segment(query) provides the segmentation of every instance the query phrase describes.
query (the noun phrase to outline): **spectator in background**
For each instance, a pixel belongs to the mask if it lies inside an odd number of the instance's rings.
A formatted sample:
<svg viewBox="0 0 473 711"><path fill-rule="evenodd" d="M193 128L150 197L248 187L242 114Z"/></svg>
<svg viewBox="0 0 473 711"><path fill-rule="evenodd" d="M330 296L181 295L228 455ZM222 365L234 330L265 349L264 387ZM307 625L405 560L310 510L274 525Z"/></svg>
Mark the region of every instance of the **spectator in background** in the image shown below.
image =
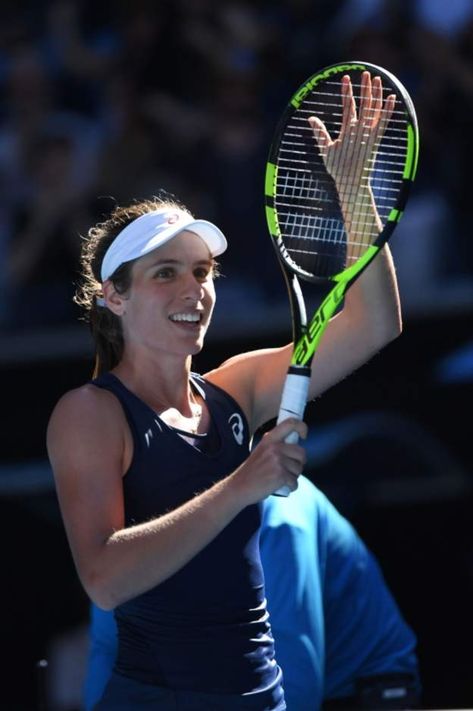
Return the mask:
<svg viewBox="0 0 473 711"><path fill-rule="evenodd" d="M473 13L470 3L469 17L456 33L433 29L430 23L419 24L411 30L412 55L416 81L416 103L422 132L425 167L422 176L430 188L431 203L442 202L444 206L443 229L440 238L437 231L438 243L434 246L440 265L438 274L441 288L446 282L460 286L470 282L473 269L473 249L470 234L470 197L464 186L469 181L470 165L473 146L470 128L473 105Z"/></svg>
<svg viewBox="0 0 473 711"><path fill-rule="evenodd" d="M7 285L10 304L7 327L15 329L61 323L71 320L75 312L71 305L80 251L80 233L90 219L84 195L78 191L72 178L73 168L73 148L69 137L53 133L38 137L37 143L30 146L29 154L25 162L33 187L31 201L19 206L12 214L12 237L7 275Z"/></svg>
<svg viewBox="0 0 473 711"><path fill-rule="evenodd" d="M130 76L114 71L110 75L106 90L106 114L101 115L103 136L98 157L97 191L101 195L111 195L119 202L130 201L134 194L149 195L164 180L163 153L167 146L172 145L171 140L165 140L155 121L147 115L147 103L149 97L141 95ZM164 148L160 150L161 140Z"/></svg>
<svg viewBox="0 0 473 711"><path fill-rule="evenodd" d="M465 27L472 24L473 16L473 6L470 0L451 0L447 3L442 0L415 0L412 4L412 11L417 22L426 29L443 36L458 37L463 33Z"/></svg>
<svg viewBox="0 0 473 711"><path fill-rule="evenodd" d="M3 271L3 287L6 303L1 320L5 328L17 328L64 323L72 319L73 310L64 311L64 298L72 292L80 245L77 229L81 223L81 216L88 209L89 189L95 182L95 163L98 135L93 122L56 104L54 86L41 53L34 48L22 44L11 52L5 75L6 110L0 130L0 209L4 228L3 251L7 258Z"/></svg>
<svg viewBox="0 0 473 711"><path fill-rule="evenodd" d="M44 56L34 46L22 45L11 51L5 74L5 112L0 131L0 178L3 189L0 199L3 205L17 207L28 203L37 188L29 173L30 148L37 146L43 137L53 134L65 136L69 141L71 150L70 181L78 192L85 190L93 182L96 171L96 153L99 137L95 123L76 111L67 110L57 99L56 86L48 69Z"/></svg>

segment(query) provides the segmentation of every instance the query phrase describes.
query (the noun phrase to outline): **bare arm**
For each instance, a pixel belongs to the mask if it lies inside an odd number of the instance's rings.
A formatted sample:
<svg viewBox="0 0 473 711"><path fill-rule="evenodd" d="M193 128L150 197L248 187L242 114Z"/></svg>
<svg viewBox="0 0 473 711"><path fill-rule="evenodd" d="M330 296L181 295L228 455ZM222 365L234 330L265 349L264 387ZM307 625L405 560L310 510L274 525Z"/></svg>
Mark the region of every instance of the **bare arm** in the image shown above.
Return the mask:
<svg viewBox="0 0 473 711"><path fill-rule="evenodd" d="M332 139L321 120L314 116L309 119L319 149L328 171L335 180L346 227L351 237L348 245L371 244L373 234L378 234L381 226L369 183L367 170L377 145L384 132L394 109L395 97L390 94L383 106L381 81L378 76L372 83L369 73L365 71L362 81L362 94L358 114L354 101L351 83L348 77L343 78L341 89L342 93L343 115L340 133L336 139ZM401 332L401 313L394 267L389 248L385 247L348 292L342 312L331 320L319 346L312 365L312 374L309 398L316 397L360 366ZM241 403L254 430L277 415L286 373L289 365L292 349L290 345L280 349L255 352L236 357L206 376L226 389Z"/></svg>
<svg viewBox="0 0 473 711"><path fill-rule="evenodd" d="M347 293L343 310L330 320L313 361L309 399L317 397L360 367L401 333L401 313L394 267L389 248L386 246ZM207 374L207 378L230 393L244 409L253 432L278 414L283 387L292 352L292 343L280 348L259 350L241 354L230 359L217 369Z"/></svg>
<svg viewBox="0 0 473 711"><path fill-rule="evenodd" d="M55 408L48 427L48 451L54 473L60 506L69 542L79 576L89 596L102 608L109 609L157 585L180 569L221 532L224 527L246 506L264 498L284 483L294 489L298 475L303 467L304 454L302 448L283 442L289 431L296 429L301 436L305 436L305 425L289 421L269 434L235 472L175 510L145 523L125 528L122 486L122 480L128 456L130 434L122 411L112 394L89 385L67 394Z"/></svg>

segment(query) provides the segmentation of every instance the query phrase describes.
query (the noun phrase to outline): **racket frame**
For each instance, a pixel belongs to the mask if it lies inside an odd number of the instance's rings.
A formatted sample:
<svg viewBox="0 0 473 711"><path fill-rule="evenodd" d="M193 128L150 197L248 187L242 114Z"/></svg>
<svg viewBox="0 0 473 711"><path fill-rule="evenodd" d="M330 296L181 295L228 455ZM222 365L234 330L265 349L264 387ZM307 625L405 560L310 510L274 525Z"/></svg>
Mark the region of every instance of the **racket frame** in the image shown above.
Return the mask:
<svg viewBox="0 0 473 711"><path fill-rule="evenodd" d="M419 152L419 143L417 121L413 103L408 93L396 77L381 67L365 62L352 61L340 64L334 64L314 74L301 85L293 95L281 117L275 131L275 137L270 148L265 175L265 211L267 224L278 259L283 272L288 292L292 317L293 351L283 390L277 423L289 417L302 419L307 401L312 361L328 323L341 304L347 291L373 260L390 238L403 213L412 182L417 171ZM282 136L290 118L314 88L323 80L341 76L351 71L369 71L371 75L378 76L394 90L404 109L407 145L401 185L395 207L391 209L377 238L353 264L334 275L325 278L315 277L298 266L290 257L283 242L275 203L276 199L278 170L277 159ZM305 303L299 278L312 283L334 284L308 322ZM282 487L275 495L287 496L290 492L289 487ZM298 436L293 432L285 441L297 443Z"/></svg>

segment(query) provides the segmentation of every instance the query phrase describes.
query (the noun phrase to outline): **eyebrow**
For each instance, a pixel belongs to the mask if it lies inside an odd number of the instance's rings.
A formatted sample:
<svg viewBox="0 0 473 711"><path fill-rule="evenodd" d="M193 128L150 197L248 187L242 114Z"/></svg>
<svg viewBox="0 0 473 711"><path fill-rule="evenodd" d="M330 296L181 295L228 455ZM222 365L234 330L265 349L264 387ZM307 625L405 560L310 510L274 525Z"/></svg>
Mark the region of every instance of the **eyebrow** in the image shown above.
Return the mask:
<svg viewBox="0 0 473 711"><path fill-rule="evenodd" d="M156 267L160 266L164 264L183 264L184 262L180 259L158 259L149 266ZM192 264L203 264L212 265L215 261L212 259L198 259Z"/></svg>
<svg viewBox="0 0 473 711"><path fill-rule="evenodd" d="M169 259L163 258L157 259L147 266L146 269L157 269L161 267L178 267L185 262L179 259L174 259L170 257ZM215 260L211 257L208 259L198 259L191 264L191 269L195 269L199 267L204 267L210 271L214 268L215 264Z"/></svg>

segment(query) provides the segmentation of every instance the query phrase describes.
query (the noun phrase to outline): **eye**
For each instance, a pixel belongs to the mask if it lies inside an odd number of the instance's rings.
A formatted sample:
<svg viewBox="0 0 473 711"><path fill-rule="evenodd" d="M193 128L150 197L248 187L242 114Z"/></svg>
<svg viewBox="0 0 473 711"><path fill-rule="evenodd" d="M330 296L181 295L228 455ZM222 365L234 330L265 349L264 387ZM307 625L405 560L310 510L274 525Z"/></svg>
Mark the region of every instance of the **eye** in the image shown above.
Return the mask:
<svg viewBox="0 0 473 711"><path fill-rule="evenodd" d="M170 266L162 266L157 269L154 274L154 279L160 279L165 280L172 279L175 275L175 269Z"/></svg>
<svg viewBox="0 0 473 711"><path fill-rule="evenodd" d="M201 282L204 282L213 278L213 270L212 265L202 265L193 270L194 275L197 280Z"/></svg>

